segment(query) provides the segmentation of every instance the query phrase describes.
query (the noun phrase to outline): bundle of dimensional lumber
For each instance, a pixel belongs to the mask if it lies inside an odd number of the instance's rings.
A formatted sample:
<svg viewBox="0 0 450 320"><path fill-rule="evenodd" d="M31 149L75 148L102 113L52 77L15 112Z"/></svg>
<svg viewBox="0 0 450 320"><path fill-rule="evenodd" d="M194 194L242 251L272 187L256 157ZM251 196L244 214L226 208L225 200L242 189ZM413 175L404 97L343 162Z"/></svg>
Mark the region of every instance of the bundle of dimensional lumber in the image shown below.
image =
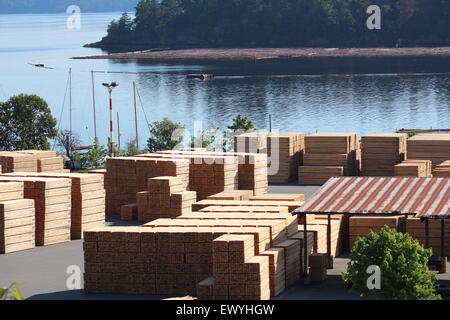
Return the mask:
<svg viewBox="0 0 450 320"><path fill-rule="evenodd" d="M314 219L310 219L307 224L307 230L313 233L314 238L314 245L313 249L314 253L328 253L328 219L326 216L322 216L316 215ZM330 220L331 224L331 229L330 246L331 252L329 253L333 256L339 256L342 251L344 247L344 240L347 234L346 227L345 218L341 215L332 215ZM299 228L299 232L303 232L303 228L302 224Z"/></svg>
<svg viewBox="0 0 450 320"><path fill-rule="evenodd" d="M170 150L153 154L154 156L182 158L203 157L209 158L214 157L225 157L237 159L238 165L238 189L245 190L253 190L254 194L257 195L266 193L268 189L267 166L267 154L243 153L221 152L192 152L176 150Z"/></svg>
<svg viewBox="0 0 450 320"><path fill-rule="evenodd" d="M107 159L105 179L106 199L106 209L108 213L113 213L120 214L122 205L126 205L136 203L136 193L148 190L147 179L164 176L176 176L182 179L184 186L187 187L189 180L189 161L181 159L166 159L138 157L118 157Z"/></svg>
<svg viewBox="0 0 450 320"><path fill-rule="evenodd" d="M215 206L224 207L255 207L276 208L285 207L290 212L292 212L304 204L304 201L265 201L249 200L245 201L233 200L210 200L206 199L201 201L196 202L193 206L193 211L199 211L207 207Z"/></svg>
<svg viewBox="0 0 450 320"><path fill-rule="evenodd" d="M435 167L433 171L433 177L450 177L450 161L445 161L440 164L436 166Z"/></svg>
<svg viewBox="0 0 450 320"><path fill-rule="evenodd" d="M18 172L1 175L7 177L33 177L56 178L71 179L71 239L82 239L83 231L87 228L98 226L103 226L105 222L105 201L104 178L103 174L88 174L66 173L49 173L45 172L39 173L25 173Z"/></svg>
<svg viewBox="0 0 450 320"><path fill-rule="evenodd" d="M269 183L288 183L298 178L298 167L302 164L303 160L304 140L307 133L287 133L289 132L277 133L259 132L257 133L248 133L234 137L234 146L235 152L245 152L264 153L268 155L268 179Z"/></svg>
<svg viewBox="0 0 450 320"><path fill-rule="evenodd" d="M149 222L161 218L174 218L184 214L192 213L192 205L196 202L197 196L195 191L186 191L186 188L181 177L159 177L148 179L148 191L145 191L137 193L137 217L140 222Z"/></svg>
<svg viewBox="0 0 450 320"><path fill-rule="evenodd" d="M37 164L37 172L64 172L64 161L63 157L57 155L56 151L46 150L24 150L18 152L34 156L36 160Z"/></svg>
<svg viewBox="0 0 450 320"><path fill-rule="evenodd" d="M85 291L93 293L132 293L178 295L197 295L197 284L213 276L215 281L207 281L215 285L202 297L226 299L268 299L271 294L270 290L274 288L273 294L279 293L285 287L286 271L282 266L289 268L290 280L295 272L299 278L299 266L295 256L299 259L299 246L284 244L296 231L297 224L295 218L288 214L265 215L253 214L238 214L234 217L223 217L223 213L213 214L200 213L205 215L204 219L188 215L173 219L160 219L140 227L110 227L96 228L85 232L84 243L85 265ZM231 249L215 248L215 241L224 235L235 235L232 241ZM275 255L271 249L277 246L289 247L287 259L291 264L284 264L286 257L284 250L274 250L280 253L271 259L268 255ZM238 288L245 289L238 292Z"/></svg>
<svg viewBox="0 0 450 320"><path fill-rule="evenodd" d="M395 165L394 170L394 175L398 177L421 177L423 178L432 177L432 164L430 160L418 160L408 159L399 164Z"/></svg>
<svg viewBox="0 0 450 320"><path fill-rule="evenodd" d="M24 187L23 182L0 182L0 254L4 254L29 249L35 247L35 214L34 201L29 199L24 199Z"/></svg>
<svg viewBox="0 0 450 320"><path fill-rule="evenodd" d="M215 194L207 197L208 200L249 200L251 196L252 198L253 196L253 191L251 190L235 190L231 191L226 191Z"/></svg>
<svg viewBox="0 0 450 320"><path fill-rule="evenodd" d="M408 147L407 151L407 155L408 159L428 160L432 161L433 168L441 163L450 159L450 134L420 134L408 139L407 144Z"/></svg>
<svg viewBox="0 0 450 320"><path fill-rule="evenodd" d="M309 258L310 270L309 274L311 278L311 281L322 281L326 280L327 276L328 262L328 255L323 253L319 253L317 254L312 254Z"/></svg>
<svg viewBox="0 0 450 320"><path fill-rule="evenodd" d="M305 152L303 162L303 166L299 166L299 183L307 185L319 185L323 184L332 177L341 176L354 176L358 174L357 151L359 148L358 134L354 133L318 133L305 137Z"/></svg>
<svg viewBox="0 0 450 320"><path fill-rule="evenodd" d="M380 133L375 133L373 134L368 134L362 137L362 171L361 175L366 176L394 176L395 172L394 167L406 159L407 141L407 134L401 133L386 134ZM410 157L408 154L408 158L417 159L422 159L420 158Z"/></svg>
<svg viewBox="0 0 450 320"><path fill-rule="evenodd" d="M439 256L441 255L441 220L437 219L428 219L429 239L429 245L432 250L434 255ZM422 245L426 246L426 223L419 218L407 218L406 221L406 232L410 234L413 238L419 241ZM444 246L445 244L444 252L445 256L450 256L450 220L446 219L444 221Z"/></svg>
<svg viewBox="0 0 450 320"><path fill-rule="evenodd" d="M30 154L26 154L18 152L0 151L0 162L2 173L7 173L20 171L21 172L37 172L37 162L34 156Z"/></svg>
<svg viewBox="0 0 450 320"><path fill-rule="evenodd" d="M24 188L24 198L34 200L35 204L35 240L37 246L42 246L60 243L70 241L71 237L71 180L64 178L23 177L8 177L0 176L0 182L23 182Z"/></svg>
<svg viewBox="0 0 450 320"><path fill-rule="evenodd" d="M356 241L359 237L366 237L371 230L376 233L380 232L383 227L387 226L401 232L405 232L405 227L406 221L405 216L351 216L349 219L349 237L350 249L353 248Z"/></svg>

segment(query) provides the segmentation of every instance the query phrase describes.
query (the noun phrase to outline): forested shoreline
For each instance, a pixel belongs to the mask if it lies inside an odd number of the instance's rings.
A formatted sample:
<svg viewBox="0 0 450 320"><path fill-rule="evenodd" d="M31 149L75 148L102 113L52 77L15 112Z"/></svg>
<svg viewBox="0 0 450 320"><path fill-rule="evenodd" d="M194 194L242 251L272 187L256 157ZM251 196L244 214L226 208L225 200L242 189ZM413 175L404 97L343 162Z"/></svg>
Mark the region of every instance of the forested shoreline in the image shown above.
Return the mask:
<svg viewBox="0 0 450 320"><path fill-rule="evenodd" d="M348 47L353 46L363 47L378 46L444 46L450 44L450 0L262 0L161 0L140 0L136 8L136 14L134 19L125 14L118 20L111 22L108 28L108 34L96 46L104 48L190 48L213 47L262 47L309 46L315 47L338 46ZM378 5L381 10L381 30L371 30L367 29L367 19L371 16L366 11L370 5Z"/></svg>

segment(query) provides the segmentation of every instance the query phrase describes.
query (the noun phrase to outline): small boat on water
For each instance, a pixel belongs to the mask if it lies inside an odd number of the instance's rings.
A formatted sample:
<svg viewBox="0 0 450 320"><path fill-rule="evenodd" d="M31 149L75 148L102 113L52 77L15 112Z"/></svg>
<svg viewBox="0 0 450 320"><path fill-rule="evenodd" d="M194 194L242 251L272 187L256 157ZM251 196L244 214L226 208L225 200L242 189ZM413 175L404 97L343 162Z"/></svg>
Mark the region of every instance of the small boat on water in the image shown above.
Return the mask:
<svg viewBox="0 0 450 320"><path fill-rule="evenodd" d="M189 79L199 79L204 81L207 80L211 79L215 76L212 74L188 74L187 77Z"/></svg>

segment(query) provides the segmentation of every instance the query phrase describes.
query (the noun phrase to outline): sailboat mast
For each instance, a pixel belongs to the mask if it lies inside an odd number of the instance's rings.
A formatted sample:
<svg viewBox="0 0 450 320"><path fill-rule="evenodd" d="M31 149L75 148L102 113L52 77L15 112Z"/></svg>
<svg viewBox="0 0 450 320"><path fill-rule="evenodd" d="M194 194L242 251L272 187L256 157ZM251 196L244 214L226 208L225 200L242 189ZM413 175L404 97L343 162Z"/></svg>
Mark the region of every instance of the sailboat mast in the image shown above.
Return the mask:
<svg viewBox="0 0 450 320"><path fill-rule="evenodd" d="M136 84L137 83L133 82L133 86L134 100L134 105L135 121L136 139L136 146L138 150L139 148L139 141L138 128L137 111L136 94Z"/></svg>
<svg viewBox="0 0 450 320"><path fill-rule="evenodd" d="M94 132L95 138L98 138L97 133L96 115L96 111L95 94L94 77L94 72L92 69L91 73L92 83L92 90L93 108L94 126Z"/></svg>

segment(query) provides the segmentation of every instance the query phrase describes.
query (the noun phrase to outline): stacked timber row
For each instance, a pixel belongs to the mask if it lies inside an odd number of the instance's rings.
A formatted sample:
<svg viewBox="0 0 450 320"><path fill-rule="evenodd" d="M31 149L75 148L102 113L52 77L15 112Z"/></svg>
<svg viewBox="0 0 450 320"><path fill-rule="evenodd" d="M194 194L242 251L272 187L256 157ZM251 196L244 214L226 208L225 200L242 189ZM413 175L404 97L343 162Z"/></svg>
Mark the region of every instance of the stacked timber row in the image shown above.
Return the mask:
<svg viewBox="0 0 450 320"><path fill-rule="evenodd" d="M162 159L139 157L119 157L117 158L107 158L107 171L105 175L106 203L106 209L108 213L114 213L119 214L123 205L136 203L136 193L148 190L147 179L164 176L176 176L181 178L185 187L187 187L189 180L189 161L181 159Z"/></svg>
<svg viewBox="0 0 450 320"><path fill-rule="evenodd" d="M64 172L64 161L63 157L57 155L55 151L28 150L20 151L20 153L28 154L34 156L37 163L37 172Z"/></svg>
<svg viewBox="0 0 450 320"><path fill-rule="evenodd" d="M429 219L429 246L433 251L433 255L437 256L441 256L441 220L437 219ZM417 240L424 246L426 246L426 223L419 218L408 218L406 221L406 232L410 234L413 238ZM450 256L450 220L446 219L444 220L445 224L444 235L445 240L444 244L445 246L444 256Z"/></svg>
<svg viewBox="0 0 450 320"><path fill-rule="evenodd" d="M250 152L263 154L267 154L268 158L268 179L269 183L288 183L298 178L298 167L302 165L303 159L304 141L306 133L277 133L259 132L257 133L248 133L234 137L234 148L236 152Z"/></svg>
<svg viewBox="0 0 450 320"><path fill-rule="evenodd" d="M137 193L137 212L138 220L142 222L149 222L161 218L174 218L192 212L192 206L196 201L196 192L192 191L187 191L180 177L159 177L157 178L152 178L148 180L148 191L141 192Z"/></svg>
<svg viewBox="0 0 450 320"><path fill-rule="evenodd" d="M324 184L329 178L340 176L353 176L358 175L358 169L359 165L357 159L357 155L359 147L358 135L355 133L336 133L324 134L315 134L305 137L305 151L303 165L299 167L299 183L306 185L319 185Z"/></svg>
<svg viewBox="0 0 450 320"><path fill-rule="evenodd" d="M85 291L93 293L125 293L191 295L206 299L266 299L282 291L286 284L300 277L300 240L291 241L291 237L297 233L297 220L289 214L280 214L260 217L255 212L246 218L238 215L234 218L221 218L221 212L217 217L205 219L187 216L183 216L176 219L160 219L141 227L129 227L125 228L109 227L99 228L85 232L84 252L85 256Z"/></svg>
<svg viewBox="0 0 450 320"><path fill-rule="evenodd" d="M430 160L416 160L408 159L399 164L395 165L394 172L395 176L400 177L432 177L432 164Z"/></svg>
<svg viewBox="0 0 450 320"><path fill-rule="evenodd" d="M405 216L376 216L372 217L364 216L353 216L349 218L349 239L350 249L353 248L356 241L359 237L363 237L367 236L370 231L377 233L379 233L384 226L387 226L401 232L405 232L405 227L406 221Z"/></svg>
<svg viewBox="0 0 450 320"><path fill-rule="evenodd" d="M362 137L362 176L395 176L395 166L406 159L407 139L407 134L397 133L393 134L369 134ZM408 158L417 159L421 159L414 157L408 156Z"/></svg>
<svg viewBox="0 0 450 320"><path fill-rule="evenodd" d="M444 161L444 162L436 166L433 171L433 176L436 177L450 177L450 161Z"/></svg>
<svg viewBox="0 0 450 320"><path fill-rule="evenodd" d="M2 167L2 173L19 172L65 172L63 158L57 155L55 151L27 150L22 151L4 151L0 152L0 164Z"/></svg>
<svg viewBox="0 0 450 320"><path fill-rule="evenodd" d="M309 257L310 265L310 273L311 281L322 281L326 280L327 276L328 260L328 255L323 253L319 253L317 254L313 254Z"/></svg>
<svg viewBox="0 0 450 320"><path fill-rule="evenodd" d="M254 195L264 194L267 193L268 187L267 164L267 154L245 153L219 152L191 152L176 150L171 151L165 151L149 155L147 156L154 156L158 157L190 159L191 163L195 157L215 158L220 157L225 157L235 159L237 159L238 167L238 189L243 190L253 190ZM190 177L194 174L190 173ZM199 200L203 199L201 196Z"/></svg>
<svg viewBox="0 0 450 320"><path fill-rule="evenodd" d="M207 197L208 200L249 200L251 196L252 198L253 196L253 191L251 190L235 190L231 191L226 191L215 194Z"/></svg>
<svg viewBox="0 0 450 320"><path fill-rule="evenodd" d="M450 160L450 134L421 134L408 139L408 150L407 154L409 159L428 160L432 161L433 168L445 161Z"/></svg>
<svg viewBox="0 0 450 320"><path fill-rule="evenodd" d="M4 254L29 249L35 247L35 214L34 201L29 199L24 199L24 187L23 182L4 182L0 184L0 254Z"/></svg>
<svg viewBox="0 0 450 320"><path fill-rule="evenodd" d="M14 177L41 177L48 178L71 179L71 239L81 239L84 230L93 227L105 225L105 201L104 178L103 174L87 174L65 173L24 173L16 172L2 175L9 178Z"/></svg>
<svg viewBox="0 0 450 320"><path fill-rule="evenodd" d="M32 177L0 177L0 182L19 182L23 183L24 189L24 198L34 200L35 204L35 238L37 246L42 246L60 243L70 241L71 237L71 180L67 179Z"/></svg>

